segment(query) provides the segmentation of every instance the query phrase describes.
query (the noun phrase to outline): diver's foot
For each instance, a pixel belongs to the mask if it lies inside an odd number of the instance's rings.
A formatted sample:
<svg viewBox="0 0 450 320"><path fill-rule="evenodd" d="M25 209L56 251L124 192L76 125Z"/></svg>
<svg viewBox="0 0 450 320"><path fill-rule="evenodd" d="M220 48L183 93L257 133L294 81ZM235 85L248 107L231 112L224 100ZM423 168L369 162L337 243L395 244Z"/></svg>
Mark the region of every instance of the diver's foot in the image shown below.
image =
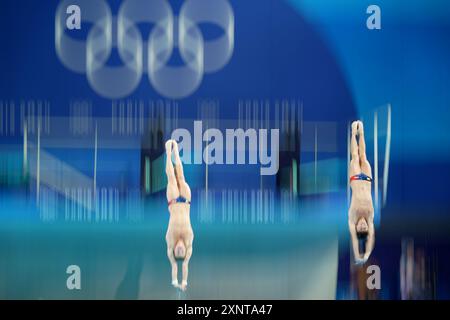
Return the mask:
<svg viewBox="0 0 450 320"><path fill-rule="evenodd" d="M173 151L175 160L175 164L180 164L181 162L179 154L179 151L177 142L175 140L171 140L173 141Z"/></svg>
<svg viewBox="0 0 450 320"><path fill-rule="evenodd" d="M172 152L173 144L173 140L168 140L165 145L166 152L167 154L171 154Z"/></svg>
<svg viewBox="0 0 450 320"><path fill-rule="evenodd" d="M358 121L358 133L359 135L363 135L364 134L364 130L363 123L362 121Z"/></svg>
<svg viewBox="0 0 450 320"><path fill-rule="evenodd" d="M359 121L353 121L351 125L352 135L357 135L358 133L358 129Z"/></svg>

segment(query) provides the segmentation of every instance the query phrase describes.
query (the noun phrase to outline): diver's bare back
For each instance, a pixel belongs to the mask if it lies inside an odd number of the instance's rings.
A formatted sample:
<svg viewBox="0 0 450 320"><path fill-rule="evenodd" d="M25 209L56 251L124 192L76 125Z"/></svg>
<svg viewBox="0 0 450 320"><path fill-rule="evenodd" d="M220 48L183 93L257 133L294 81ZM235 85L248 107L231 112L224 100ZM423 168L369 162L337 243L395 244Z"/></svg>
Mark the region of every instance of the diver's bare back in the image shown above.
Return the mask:
<svg viewBox="0 0 450 320"><path fill-rule="evenodd" d="M185 203L175 203L169 206L170 217L166 237L167 241L174 245L180 238L188 245L192 243L193 233L190 220L190 205Z"/></svg>

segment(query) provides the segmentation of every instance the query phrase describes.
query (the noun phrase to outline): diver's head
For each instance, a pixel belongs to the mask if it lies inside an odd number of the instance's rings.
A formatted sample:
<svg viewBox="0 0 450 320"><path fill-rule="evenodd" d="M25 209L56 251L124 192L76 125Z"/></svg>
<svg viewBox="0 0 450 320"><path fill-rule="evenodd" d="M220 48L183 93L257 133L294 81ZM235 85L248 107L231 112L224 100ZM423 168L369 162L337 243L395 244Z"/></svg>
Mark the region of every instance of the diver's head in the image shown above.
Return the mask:
<svg viewBox="0 0 450 320"><path fill-rule="evenodd" d="M184 258L186 253L186 249L183 241L181 240L182 239L178 240L175 246L174 250L174 254L175 258L179 259L183 259Z"/></svg>
<svg viewBox="0 0 450 320"><path fill-rule="evenodd" d="M357 222L356 225L356 231L359 237L363 237L368 234L369 228L369 227L367 223L366 219L365 219L361 217Z"/></svg>

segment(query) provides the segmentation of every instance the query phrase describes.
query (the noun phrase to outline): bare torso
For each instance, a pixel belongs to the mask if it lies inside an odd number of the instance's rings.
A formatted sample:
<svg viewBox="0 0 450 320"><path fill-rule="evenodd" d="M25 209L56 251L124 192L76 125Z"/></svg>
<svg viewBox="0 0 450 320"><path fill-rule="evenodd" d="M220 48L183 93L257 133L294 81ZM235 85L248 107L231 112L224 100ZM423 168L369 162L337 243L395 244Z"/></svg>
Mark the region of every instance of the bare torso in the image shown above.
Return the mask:
<svg viewBox="0 0 450 320"><path fill-rule="evenodd" d="M372 198L371 191L371 183L366 181L359 180L353 181L351 183L352 194L350 207L349 212L349 220L356 223L359 218L364 218L368 221L373 220L374 216L374 211Z"/></svg>

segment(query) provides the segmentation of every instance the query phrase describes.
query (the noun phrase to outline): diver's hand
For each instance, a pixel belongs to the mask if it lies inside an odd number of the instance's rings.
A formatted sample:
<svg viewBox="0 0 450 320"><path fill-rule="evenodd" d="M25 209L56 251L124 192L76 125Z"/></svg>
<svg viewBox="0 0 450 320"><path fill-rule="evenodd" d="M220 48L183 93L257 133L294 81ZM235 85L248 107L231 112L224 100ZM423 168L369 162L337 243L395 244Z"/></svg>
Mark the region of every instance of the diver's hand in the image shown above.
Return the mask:
<svg viewBox="0 0 450 320"><path fill-rule="evenodd" d="M178 281L179 280L173 280L172 282L172 286L176 287L174 288L179 288L180 287Z"/></svg>
<svg viewBox="0 0 450 320"><path fill-rule="evenodd" d="M362 265L368 260L366 260L363 258L357 257L359 258L355 258L355 264L358 265Z"/></svg>
<svg viewBox="0 0 450 320"><path fill-rule="evenodd" d="M364 263L368 261L370 254L365 254L363 258L363 262L364 260L363 264Z"/></svg>
<svg viewBox="0 0 450 320"><path fill-rule="evenodd" d="M180 288L182 291L186 291L187 287L187 281L185 281L183 280L181 285Z"/></svg>

